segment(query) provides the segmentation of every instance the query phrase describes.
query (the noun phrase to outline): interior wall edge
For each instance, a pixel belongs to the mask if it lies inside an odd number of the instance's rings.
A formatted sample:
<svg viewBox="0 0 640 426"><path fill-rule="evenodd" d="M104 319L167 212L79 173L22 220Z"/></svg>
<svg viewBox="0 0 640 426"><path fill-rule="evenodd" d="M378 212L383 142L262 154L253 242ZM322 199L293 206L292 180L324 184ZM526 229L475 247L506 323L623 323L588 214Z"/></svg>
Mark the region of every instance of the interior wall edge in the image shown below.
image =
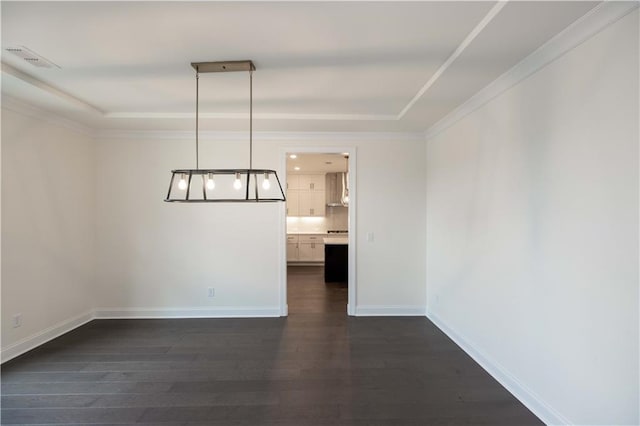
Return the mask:
<svg viewBox="0 0 640 426"><path fill-rule="evenodd" d="M512 394L547 425L570 425L574 424L564 417L554 409L538 395L520 381L506 369L478 347L465 336L446 324L447 323L434 312L427 308L426 317L454 342L489 374Z"/></svg>

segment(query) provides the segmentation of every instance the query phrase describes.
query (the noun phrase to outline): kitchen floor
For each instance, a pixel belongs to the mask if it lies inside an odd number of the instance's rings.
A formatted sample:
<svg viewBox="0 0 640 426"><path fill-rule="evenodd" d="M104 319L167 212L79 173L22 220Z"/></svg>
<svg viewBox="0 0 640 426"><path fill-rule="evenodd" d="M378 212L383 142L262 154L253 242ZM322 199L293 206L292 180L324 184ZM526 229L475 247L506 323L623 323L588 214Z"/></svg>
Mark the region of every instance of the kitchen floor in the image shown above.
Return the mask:
<svg viewBox="0 0 640 426"><path fill-rule="evenodd" d="M2 424L127 425L167 426L264 425L294 426L315 425L399 426L404 425L536 425L543 424L457 346L424 317L347 317L346 312L346 285L324 285L322 267L291 267L289 271L289 318L177 319L155 320L95 320L2 366Z"/></svg>
<svg viewBox="0 0 640 426"><path fill-rule="evenodd" d="M348 300L348 288L347 283L324 283L324 266L288 266L287 271L288 276L287 287L288 306L289 314L302 313L340 313L346 316L346 308Z"/></svg>

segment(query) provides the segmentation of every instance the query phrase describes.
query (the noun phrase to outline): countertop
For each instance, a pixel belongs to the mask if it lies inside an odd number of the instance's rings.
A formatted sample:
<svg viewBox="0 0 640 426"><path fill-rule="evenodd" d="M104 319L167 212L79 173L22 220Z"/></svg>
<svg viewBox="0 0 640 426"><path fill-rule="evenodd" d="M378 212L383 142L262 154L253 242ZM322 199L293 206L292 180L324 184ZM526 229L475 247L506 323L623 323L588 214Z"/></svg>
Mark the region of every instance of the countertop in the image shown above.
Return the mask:
<svg viewBox="0 0 640 426"><path fill-rule="evenodd" d="M311 231L313 232L305 231L287 231L287 235L299 235L297 234L304 235L327 235L327 232L317 231Z"/></svg>
<svg viewBox="0 0 640 426"><path fill-rule="evenodd" d="M323 238L323 241L325 245L348 245L348 237L326 237L328 238Z"/></svg>

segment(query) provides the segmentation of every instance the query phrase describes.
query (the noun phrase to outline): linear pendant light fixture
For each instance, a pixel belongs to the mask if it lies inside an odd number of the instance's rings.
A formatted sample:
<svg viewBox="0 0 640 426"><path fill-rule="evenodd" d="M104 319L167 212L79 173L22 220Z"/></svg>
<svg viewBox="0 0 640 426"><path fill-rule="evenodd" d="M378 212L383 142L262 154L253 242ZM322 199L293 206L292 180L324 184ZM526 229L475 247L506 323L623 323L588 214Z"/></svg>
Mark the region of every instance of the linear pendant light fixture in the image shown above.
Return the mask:
<svg viewBox="0 0 640 426"><path fill-rule="evenodd" d="M166 199L163 201L170 202L270 202L287 201L275 169L253 169L252 124L252 111L253 107L252 94L252 76L255 66L251 60L239 61L209 62L190 63L196 72L196 169L173 169ZM249 74L250 108L249 119L249 169L199 169L199 73L235 72L248 70Z"/></svg>

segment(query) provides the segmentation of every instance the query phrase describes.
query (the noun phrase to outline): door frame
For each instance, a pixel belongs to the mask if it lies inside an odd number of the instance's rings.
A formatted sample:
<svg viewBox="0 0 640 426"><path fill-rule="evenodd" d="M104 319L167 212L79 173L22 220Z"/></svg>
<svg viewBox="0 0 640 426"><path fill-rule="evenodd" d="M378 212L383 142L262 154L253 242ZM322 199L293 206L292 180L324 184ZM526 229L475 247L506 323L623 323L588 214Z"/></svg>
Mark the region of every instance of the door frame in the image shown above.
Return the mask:
<svg viewBox="0 0 640 426"><path fill-rule="evenodd" d="M356 215L357 193L356 179L357 151L356 146L328 146L324 147L294 146L280 148L280 169L282 173L282 183L286 186L287 172L286 161L289 154L322 154L349 153L348 164L349 206L348 221L348 300L346 308L347 315L355 316L357 295L356 262ZM288 316L287 291L286 227L286 203L281 203L279 226L280 290L280 316Z"/></svg>

